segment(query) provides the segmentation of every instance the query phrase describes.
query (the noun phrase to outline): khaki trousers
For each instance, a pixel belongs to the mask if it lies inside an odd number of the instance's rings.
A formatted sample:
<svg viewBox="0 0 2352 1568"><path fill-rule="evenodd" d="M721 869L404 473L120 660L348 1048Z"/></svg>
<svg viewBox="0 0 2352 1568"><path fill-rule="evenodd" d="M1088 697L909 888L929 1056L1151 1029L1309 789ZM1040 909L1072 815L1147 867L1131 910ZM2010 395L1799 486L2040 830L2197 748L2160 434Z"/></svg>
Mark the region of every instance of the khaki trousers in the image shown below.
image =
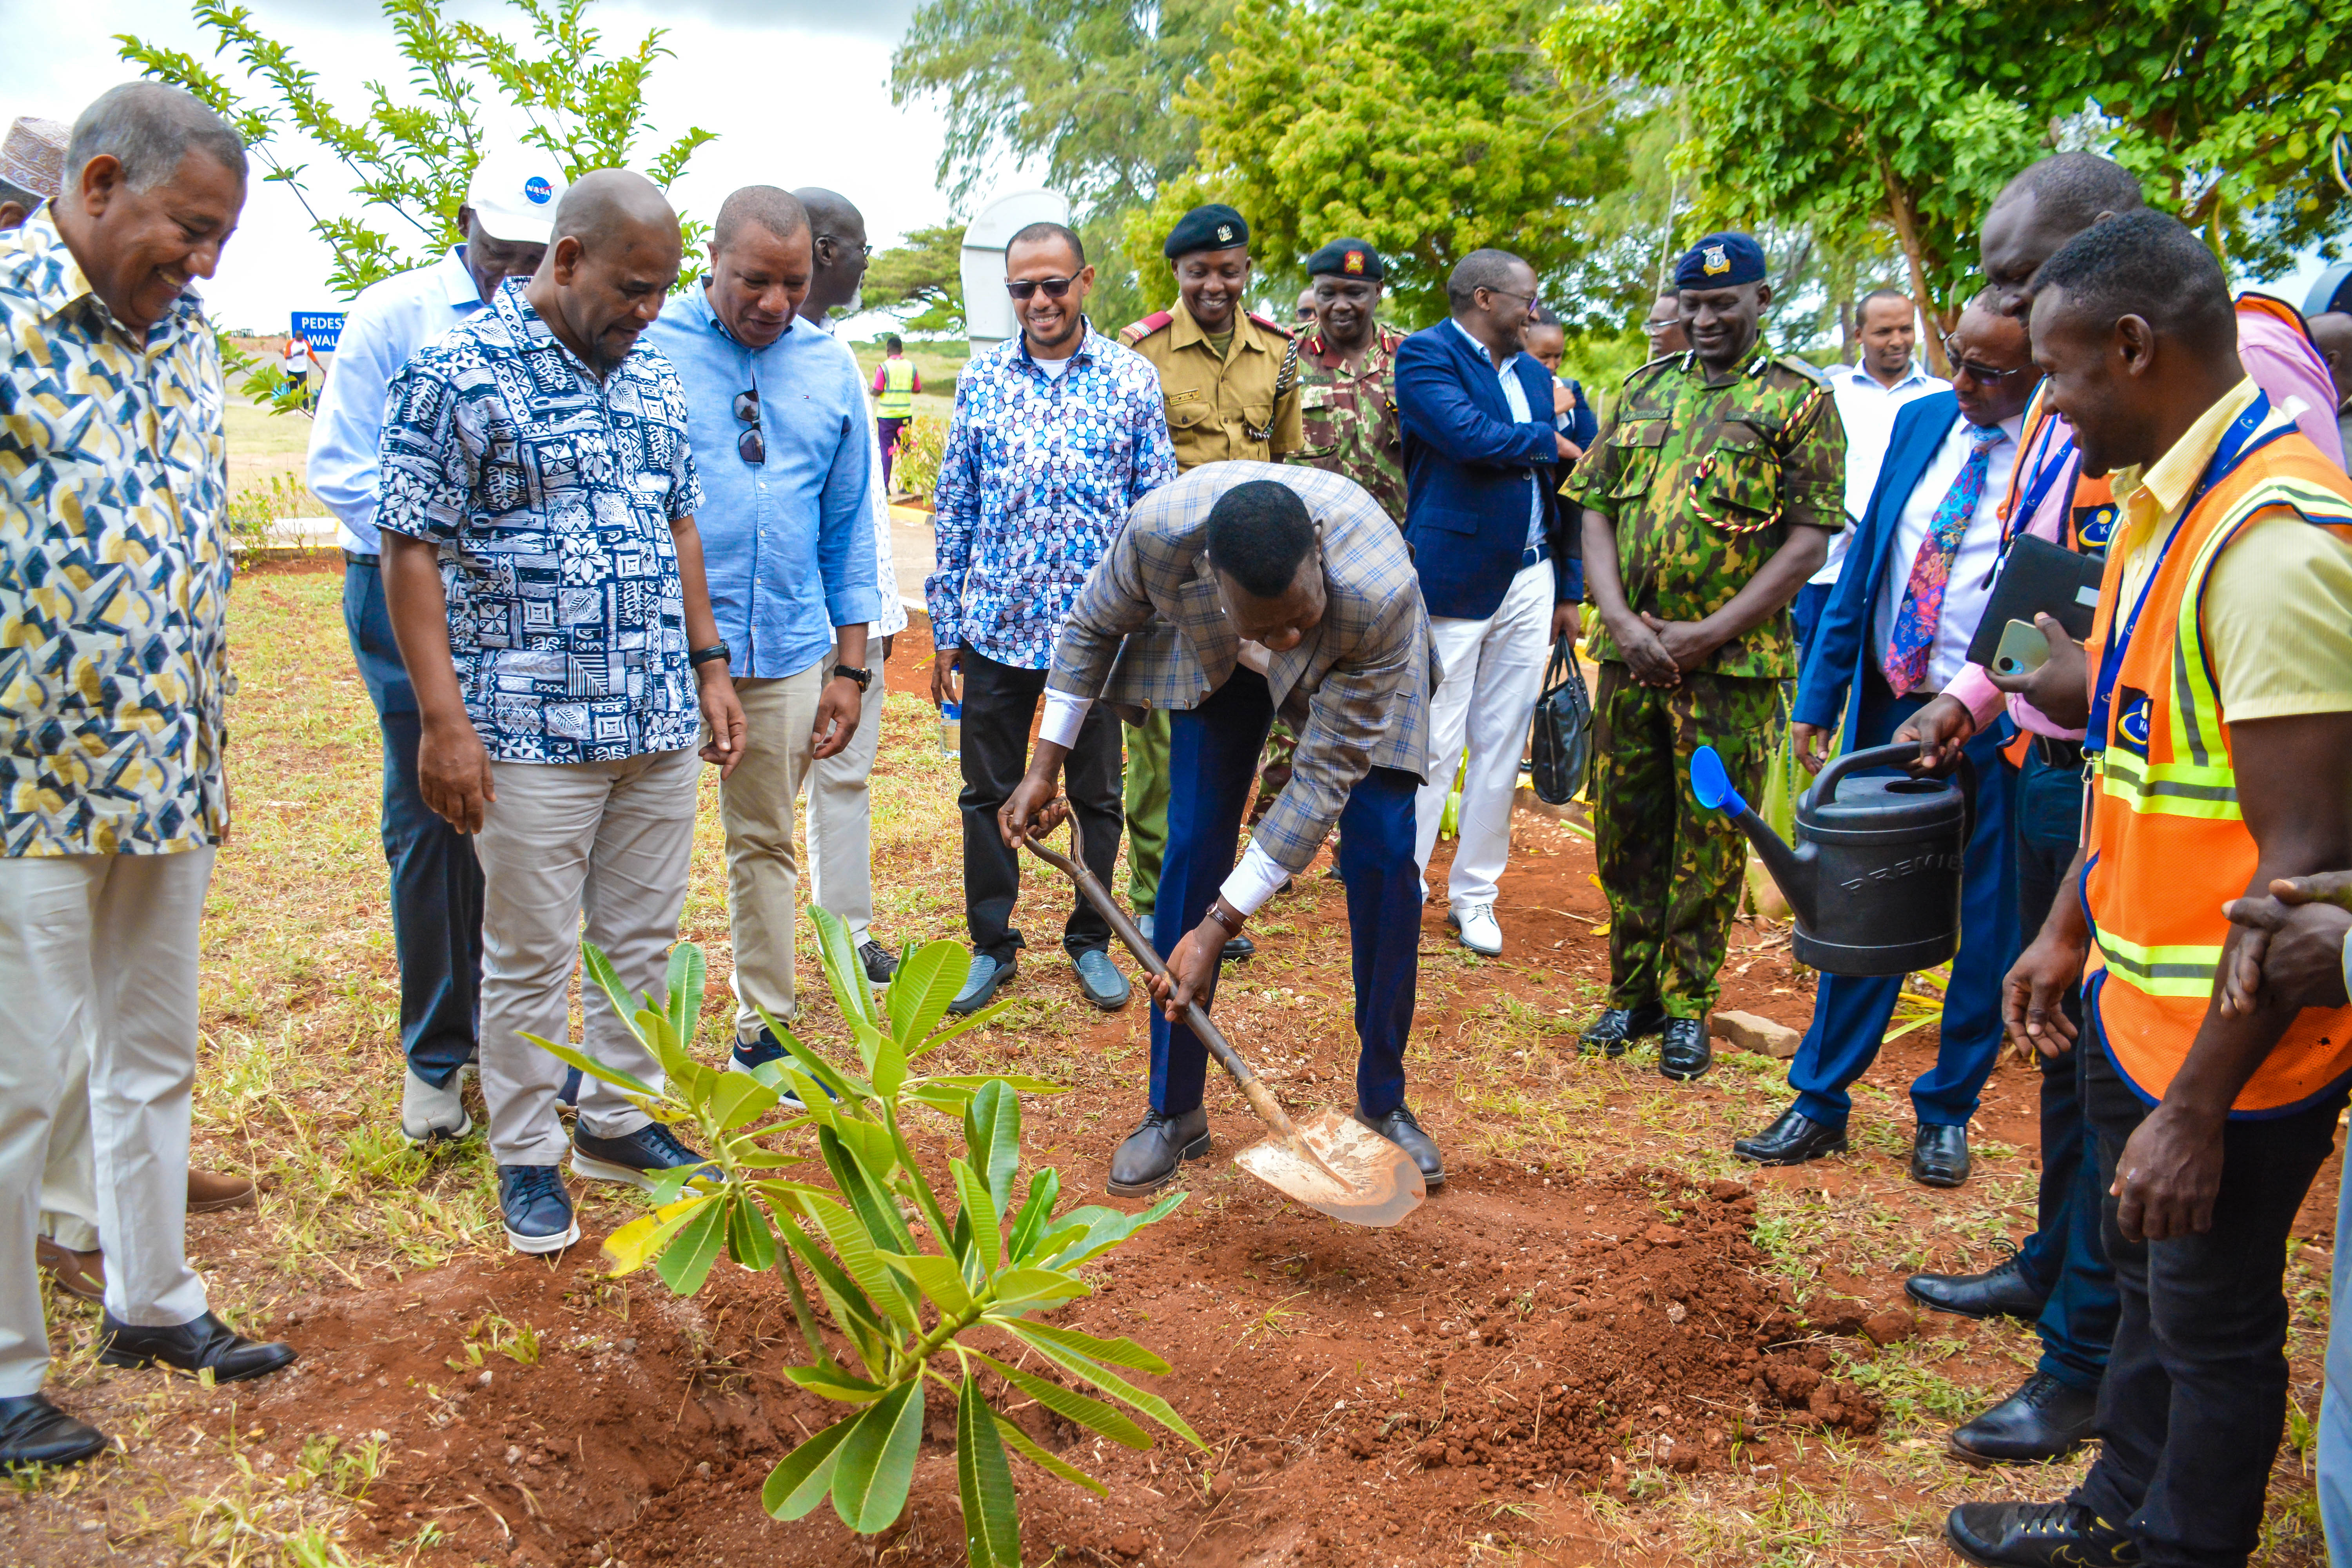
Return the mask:
<svg viewBox="0 0 2352 1568"><path fill-rule="evenodd" d="M745 753L719 790L724 836L739 1039L754 1039L761 1030L759 1007L787 1026L795 1015L794 938L798 914L799 872L794 837L797 802L813 769L812 734L818 700L832 660L830 650L825 659L789 678L739 678L733 684L746 720Z"/></svg>
<svg viewBox="0 0 2352 1568"><path fill-rule="evenodd" d="M886 699L878 659L879 637L870 638L868 659L877 675L861 702L861 720L847 748L835 756L815 762L807 773L811 900L844 921L856 946L867 941L873 912L870 776L877 752ZM818 673L820 685L841 657L837 643Z"/></svg>

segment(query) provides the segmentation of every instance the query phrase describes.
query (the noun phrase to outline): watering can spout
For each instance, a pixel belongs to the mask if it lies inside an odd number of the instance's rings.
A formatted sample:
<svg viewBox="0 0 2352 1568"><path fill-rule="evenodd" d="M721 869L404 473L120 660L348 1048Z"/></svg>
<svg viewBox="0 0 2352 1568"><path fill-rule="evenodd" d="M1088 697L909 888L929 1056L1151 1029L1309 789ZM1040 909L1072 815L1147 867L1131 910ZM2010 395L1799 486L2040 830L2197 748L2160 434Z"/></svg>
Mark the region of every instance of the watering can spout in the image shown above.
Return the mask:
<svg viewBox="0 0 2352 1568"><path fill-rule="evenodd" d="M1810 844L1793 848L1773 831L1735 789L1721 758L1711 746L1700 746L1694 753L1690 766L1691 784L1699 804L1726 813L1748 837L1802 925L1815 924L1817 847Z"/></svg>

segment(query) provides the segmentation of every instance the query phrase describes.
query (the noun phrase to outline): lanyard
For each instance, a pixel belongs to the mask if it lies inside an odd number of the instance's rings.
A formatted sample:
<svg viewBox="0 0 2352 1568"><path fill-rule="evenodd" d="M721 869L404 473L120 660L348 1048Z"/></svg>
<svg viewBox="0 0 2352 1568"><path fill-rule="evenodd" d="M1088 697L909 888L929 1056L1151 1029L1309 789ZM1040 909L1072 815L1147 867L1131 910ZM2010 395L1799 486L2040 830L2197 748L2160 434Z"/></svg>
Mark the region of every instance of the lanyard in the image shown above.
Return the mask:
<svg viewBox="0 0 2352 1568"><path fill-rule="evenodd" d="M2272 413L2267 395L2261 393L2224 433L2198 483L2167 534L2126 620L2112 629L2106 645L2103 649L2086 728L2085 750L2104 750L2109 727L2112 696L2126 654L2166 559L2189 517L2212 489L2230 475L2243 458L2294 428L2284 425L2257 441L2252 437Z"/></svg>
<svg viewBox="0 0 2352 1568"><path fill-rule="evenodd" d="M2071 484L2080 467L2080 457L2071 432L2054 447L2048 444L2047 432L2056 423L2054 416L2044 425L2042 444L2046 455L2037 468L2034 479L2019 510L2011 515L2011 532L2029 527L2054 485L2063 477Z"/></svg>

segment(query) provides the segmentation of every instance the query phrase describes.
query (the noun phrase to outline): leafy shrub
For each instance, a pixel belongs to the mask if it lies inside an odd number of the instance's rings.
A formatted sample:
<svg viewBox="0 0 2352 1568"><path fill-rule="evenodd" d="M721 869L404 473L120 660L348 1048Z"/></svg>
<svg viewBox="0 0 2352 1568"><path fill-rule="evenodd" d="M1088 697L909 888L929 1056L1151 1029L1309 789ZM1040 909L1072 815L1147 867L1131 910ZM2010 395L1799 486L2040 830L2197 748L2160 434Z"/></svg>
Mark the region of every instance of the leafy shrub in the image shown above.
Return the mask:
<svg viewBox="0 0 2352 1568"><path fill-rule="evenodd" d="M936 416L919 415L901 429L898 452L893 463L893 487L901 493L911 493L928 500L934 490L943 454L948 424Z"/></svg>
<svg viewBox="0 0 2352 1568"><path fill-rule="evenodd" d="M1058 1173L1035 1171L1016 1209L1022 1093L1061 1093L1057 1085L1016 1075L920 1075L914 1064L945 1042L991 1021L1002 1005L940 1026L969 963L961 944L936 941L909 954L878 1005L844 924L814 906L824 969L864 1071L844 1069L761 1015L790 1056L746 1073L714 1071L691 1054L707 972L700 948L683 942L671 952L664 995L630 998L602 952L583 944L586 970L662 1066L667 1083L658 1090L563 1045L530 1037L568 1064L618 1088L649 1114L701 1141L711 1164L670 1172L656 1188L654 1211L622 1226L604 1244L616 1274L653 1265L675 1292L699 1290L722 1250L741 1267L780 1274L811 1361L784 1370L793 1383L853 1410L786 1454L765 1482L763 1506L777 1519L801 1519L827 1498L850 1529L875 1534L901 1517L924 1426L924 1379L952 1392L957 1408L955 1448L967 1546L974 1568L1019 1568L1019 1529L1006 1445L1048 1472L1102 1495L1104 1487L1039 1445L991 1401L1025 1397L1074 1424L1132 1448L1149 1447L1150 1436L1118 1406L992 1356L975 1341L989 1331L1200 1447L1201 1439L1166 1401L1121 1374L1167 1373L1168 1363L1130 1339L1100 1339L1039 1316L1091 1292L1076 1270L1176 1207L1181 1193L1134 1216L1095 1205L1055 1215ZM965 1152L949 1160L952 1216L909 1148L903 1120L917 1106L956 1121ZM767 1146L770 1137L807 1134L834 1184L828 1188L776 1175L806 1157ZM856 1364L845 1365L829 1349L809 1285ZM979 1381L985 1371L1000 1381L994 1394ZM780 1108L790 1120L755 1125Z"/></svg>

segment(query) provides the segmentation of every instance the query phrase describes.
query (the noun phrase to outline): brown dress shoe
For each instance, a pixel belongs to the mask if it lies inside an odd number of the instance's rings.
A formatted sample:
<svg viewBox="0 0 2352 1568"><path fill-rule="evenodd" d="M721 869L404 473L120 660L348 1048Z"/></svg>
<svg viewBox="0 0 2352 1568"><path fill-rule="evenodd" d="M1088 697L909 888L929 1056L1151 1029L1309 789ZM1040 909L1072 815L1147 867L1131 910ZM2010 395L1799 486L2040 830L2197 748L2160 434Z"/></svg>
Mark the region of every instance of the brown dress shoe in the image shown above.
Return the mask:
<svg viewBox="0 0 2352 1568"><path fill-rule="evenodd" d="M187 1184L187 1213L203 1214L254 1205L256 1201L256 1184L243 1176L190 1168Z"/></svg>
<svg viewBox="0 0 2352 1568"><path fill-rule="evenodd" d="M74 1296L90 1301L102 1301L104 1293L103 1255L99 1251L79 1252L65 1247L46 1236L36 1237L37 1264L49 1272L58 1288Z"/></svg>

